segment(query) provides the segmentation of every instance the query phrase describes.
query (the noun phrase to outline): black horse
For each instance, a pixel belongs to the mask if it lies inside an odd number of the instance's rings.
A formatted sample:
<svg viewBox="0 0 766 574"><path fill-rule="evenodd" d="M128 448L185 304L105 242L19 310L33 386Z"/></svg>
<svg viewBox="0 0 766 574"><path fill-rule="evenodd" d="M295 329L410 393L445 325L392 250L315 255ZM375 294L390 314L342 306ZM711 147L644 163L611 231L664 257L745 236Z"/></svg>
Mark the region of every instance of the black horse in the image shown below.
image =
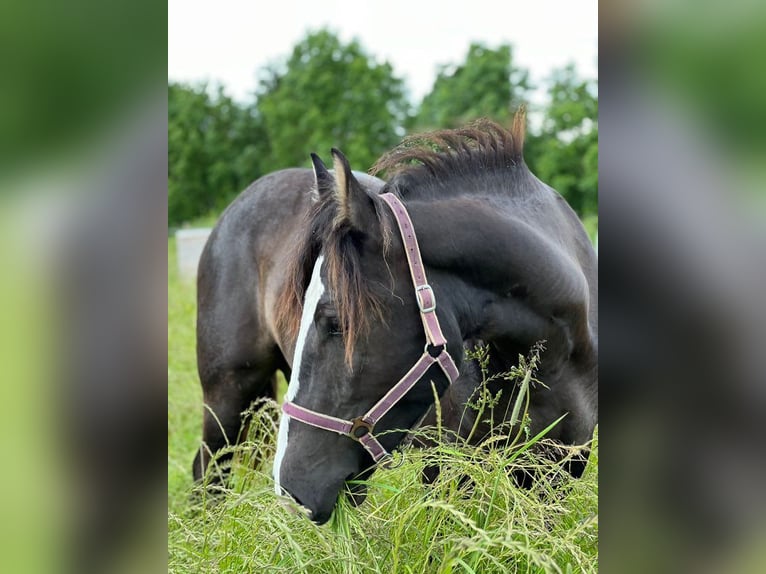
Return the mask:
<svg viewBox="0 0 766 574"><path fill-rule="evenodd" d="M260 398L276 396L276 371L280 369L289 380L295 340L276 324L275 311L278 299L290 285L286 263L295 246L304 239L307 215L318 198L315 176L310 169L292 168L266 175L253 183L224 211L209 238L201 255L197 279L197 362L205 406L203 413L203 442L193 464L194 480L202 479L212 457L225 446L239 443L247 434L249 417L245 414L253 402ZM381 188L385 182L358 172L355 177L372 193ZM219 463L231 458L231 453L218 455ZM300 305L293 311L300 315Z"/></svg>
<svg viewBox="0 0 766 574"><path fill-rule="evenodd" d="M538 377L546 384L532 388L530 400L531 429L534 434L565 414L548 436L566 445L589 442L597 420L597 259L583 227L563 198L529 171L523 160L523 117L517 116L510 132L489 121L409 139L379 160L376 169L395 174L387 183L365 176L355 176L341 153L334 150L334 177L314 155L314 173L293 169L260 179L227 210L210 239L199 266L198 362L206 403L216 417L205 411L204 447L194 464L196 478L204 471L209 455L239 436L241 415L253 399L272 393L272 379L277 368L291 374L286 400L292 410L281 421L274 470L276 492L288 494L308 509L314 522L325 523L348 479L370 476L378 456L362 438L375 436L382 452L394 449L432 406L432 383L441 397L446 424L462 435L459 416L480 382L462 353L466 342L480 341L489 346L493 372L507 372L537 341L547 341ZM414 291L411 269L389 199L383 202L385 193L400 199L411 220L430 286L426 311L436 297L435 312L446 345L426 345L423 293ZM358 421L425 355L449 351L460 375L434 363L374 425ZM322 416L339 421L334 432L311 422ZM581 474L582 462L570 469ZM296 407L312 414L298 416Z"/></svg>

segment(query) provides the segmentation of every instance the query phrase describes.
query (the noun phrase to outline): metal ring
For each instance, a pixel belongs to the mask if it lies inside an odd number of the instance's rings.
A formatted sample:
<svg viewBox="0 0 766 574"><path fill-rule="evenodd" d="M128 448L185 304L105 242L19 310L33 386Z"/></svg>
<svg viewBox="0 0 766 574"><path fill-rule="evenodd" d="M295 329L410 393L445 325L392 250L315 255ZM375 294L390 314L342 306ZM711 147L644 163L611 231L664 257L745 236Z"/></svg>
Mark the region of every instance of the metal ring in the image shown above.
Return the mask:
<svg viewBox="0 0 766 574"><path fill-rule="evenodd" d="M358 442L361 438L367 435L372 433L373 425L363 420L363 417L356 417L350 421L352 424L352 426L347 435ZM360 434L356 434L360 429L365 430Z"/></svg>
<svg viewBox="0 0 766 574"><path fill-rule="evenodd" d="M434 345L426 341L424 348L424 354L428 354L434 359L438 359L439 356L446 351L447 346L446 343L442 345ZM430 348L436 349L441 348L441 349L437 355L433 355L430 351Z"/></svg>

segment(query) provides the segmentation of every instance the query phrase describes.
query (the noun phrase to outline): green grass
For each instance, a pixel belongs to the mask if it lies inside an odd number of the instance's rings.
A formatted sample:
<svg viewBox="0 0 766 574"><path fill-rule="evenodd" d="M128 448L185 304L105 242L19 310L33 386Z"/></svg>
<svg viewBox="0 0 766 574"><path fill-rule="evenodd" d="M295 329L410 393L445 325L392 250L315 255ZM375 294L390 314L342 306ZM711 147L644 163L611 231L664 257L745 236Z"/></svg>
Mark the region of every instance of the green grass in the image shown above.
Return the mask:
<svg viewBox="0 0 766 574"><path fill-rule="evenodd" d="M192 485L190 465L200 439L202 405L194 353L194 286L177 277L173 239L169 243L168 488L168 527L169 573L225 572L354 573L561 573L598 572L597 442L584 477L574 481L556 465L537 459L522 443L507 449L500 440L482 449L444 444L431 451L408 450L399 468L377 471L369 481L369 499L357 509L342 502L328 525L317 527L274 496L270 473L277 406L271 403L256 416L253 433L266 432L268 441L248 441L238 449L229 487L222 495L211 497ZM539 481L529 490L516 488L507 471L520 466L535 467L552 479ZM426 486L419 479L424 464L441 462L442 474L434 485ZM257 452L265 462L253 468L251 460ZM458 486L468 476L471 487Z"/></svg>

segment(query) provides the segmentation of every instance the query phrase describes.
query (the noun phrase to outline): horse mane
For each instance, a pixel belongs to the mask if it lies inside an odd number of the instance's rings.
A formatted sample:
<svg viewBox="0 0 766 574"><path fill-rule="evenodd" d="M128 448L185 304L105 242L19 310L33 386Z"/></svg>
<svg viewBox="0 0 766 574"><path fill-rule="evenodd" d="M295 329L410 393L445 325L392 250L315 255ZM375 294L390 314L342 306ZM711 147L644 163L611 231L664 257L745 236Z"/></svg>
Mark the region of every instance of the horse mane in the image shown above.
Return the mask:
<svg viewBox="0 0 766 574"><path fill-rule="evenodd" d="M315 263L321 251L325 259L327 280L332 291L339 324L343 334L346 364L350 367L356 342L359 336L367 331L372 320L383 320L382 305L379 298L362 275L360 261L360 243L363 239L362 233L351 228L347 222L340 221L337 216L339 206L333 194L326 194L318 199L309 211L303 233L288 257L286 269L288 277L286 287L280 294L275 304L275 325L278 331L293 339L297 338L302 314L304 297ZM377 219L381 221L381 201L375 201ZM388 225L382 223L384 237L389 236Z"/></svg>
<svg viewBox="0 0 766 574"><path fill-rule="evenodd" d="M461 128L441 130L406 137L400 144L377 160L370 173L376 175L384 172L389 180L388 188L396 188L405 197L412 188L443 187L445 182L466 176L475 178L478 174L518 168L526 169L523 156L526 120L525 108L520 108L514 116L510 131L487 118L481 118Z"/></svg>
<svg viewBox="0 0 766 574"><path fill-rule="evenodd" d="M364 239L364 232L355 230L338 214L343 209L334 193L320 195L312 206L302 227L304 231L286 261L287 283L277 299L275 309L275 328L292 340L297 339L302 313L304 296L316 261L321 251L325 258L327 280L332 293L344 341L346 363L350 368L356 341L369 327L372 321L383 319L383 305L361 273L359 246ZM436 131L407 137L395 148L381 157L370 171L373 175L385 171L391 178L379 193L391 192L404 197L414 188L427 188L458 177L525 167L522 155L525 129L525 113L522 109L515 114L511 131L487 119L480 119L460 129ZM390 242L391 228L388 219L382 215L388 208L376 197L372 197L385 249Z"/></svg>

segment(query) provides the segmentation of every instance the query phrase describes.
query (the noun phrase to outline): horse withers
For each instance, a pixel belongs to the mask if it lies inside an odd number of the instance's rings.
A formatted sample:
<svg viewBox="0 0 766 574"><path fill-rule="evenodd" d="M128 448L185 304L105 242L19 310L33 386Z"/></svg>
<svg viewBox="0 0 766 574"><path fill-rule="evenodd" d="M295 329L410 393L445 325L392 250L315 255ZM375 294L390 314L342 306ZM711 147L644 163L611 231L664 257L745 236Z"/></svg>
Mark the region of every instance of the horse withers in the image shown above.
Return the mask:
<svg viewBox="0 0 766 574"><path fill-rule="evenodd" d="M460 130L449 130L409 139L379 160L377 167L395 175L386 183L354 175L342 154L334 150L334 177L315 156L314 179L304 173L301 185L285 182L283 174L258 182L258 210L239 200L221 218L228 237L214 231L200 267L200 370L207 403L234 438L239 429L239 414L258 393L264 394L276 369L292 370L279 432L274 471L276 492L289 495L308 509L314 522L326 522L349 479L365 478L424 416L433 402L432 383L441 397L444 412L462 412L481 381L463 355L464 344L478 340L489 346L493 372L507 372L537 341L547 341L538 376L545 384L530 389L530 432L537 433L565 414L547 437L575 446L590 441L597 419L597 260L583 227L565 200L530 172L523 161L523 120L518 116L510 132L486 120ZM205 378L207 363L221 364L218 352L224 348L233 361L214 378ZM216 423L206 420L205 441L213 453ZM209 345L211 335L229 344ZM204 455L194 466L204 469ZM497 412L510 412L503 403ZM210 312L216 305L226 312Z"/></svg>

